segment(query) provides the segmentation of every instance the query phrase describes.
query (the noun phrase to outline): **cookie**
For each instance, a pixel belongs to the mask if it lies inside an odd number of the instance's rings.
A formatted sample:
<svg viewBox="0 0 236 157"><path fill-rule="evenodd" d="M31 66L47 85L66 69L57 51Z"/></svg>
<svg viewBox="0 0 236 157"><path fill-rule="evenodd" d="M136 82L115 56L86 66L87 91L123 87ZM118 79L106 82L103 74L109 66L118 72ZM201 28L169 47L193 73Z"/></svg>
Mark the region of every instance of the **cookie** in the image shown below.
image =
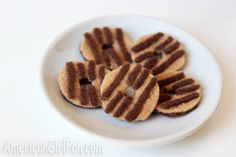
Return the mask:
<svg viewBox="0 0 236 157"><path fill-rule="evenodd" d="M159 112L164 115L171 116L171 117L180 116L188 113L193 110L197 107L199 103L201 98L200 85L193 79L189 77L185 76L185 74L180 71L168 70L161 74L157 77L159 86L161 90L160 95L156 109Z"/></svg>
<svg viewBox="0 0 236 157"><path fill-rule="evenodd" d="M152 74L157 75L161 73L170 68L176 70L178 70L182 68L185 63L185 51L183 47L180 42L179 42L172 37L168 35L161 32L158 32L158 33L145 36L142 37L135 42L133 44L131 48L132 59L134 62L142 64L145 68L150 69Z"/></svg>
<svg viewBox="0 0 236 157"><path fill-rule="evenodd" d="M80 47L81 52L83 56L86 60L93 60L98 64L104 63L108 69L114 69L119 66L127 62L131 62L131 55L129 51L132 42L126 33L120 28L114 28L104 27L102 28L95 28L91 31L93 32L88 32L84 34L84 40L81 42Z"/></svg>
<svg viewBox="0 0 236 157"><path fill-rule="evenodd" d="M127 63L107 74L106 74L101 86L101 90L102 106L105 112L109 114L122 120L131 121L139 121L144 120L149 117L149 116L154 110L159 97L159 87L157 83L157 79L152 75L150 74L149 70L145 69L139 64L133 64Z"/></svg>
<svg viewBox="0 0 236 157"><path fill-rule="evenodd" d="M58 79L60 89L62 94L65 98L67 100L73 104L79 106L86 108L96 108L100 106L101 104L100 96L99 92L101 83L106 73L110 72L108 71L110 70L106 69L104 65L96 65L94 61L90 61L86 62L67 62L65 67L59 72Z"/></svg>

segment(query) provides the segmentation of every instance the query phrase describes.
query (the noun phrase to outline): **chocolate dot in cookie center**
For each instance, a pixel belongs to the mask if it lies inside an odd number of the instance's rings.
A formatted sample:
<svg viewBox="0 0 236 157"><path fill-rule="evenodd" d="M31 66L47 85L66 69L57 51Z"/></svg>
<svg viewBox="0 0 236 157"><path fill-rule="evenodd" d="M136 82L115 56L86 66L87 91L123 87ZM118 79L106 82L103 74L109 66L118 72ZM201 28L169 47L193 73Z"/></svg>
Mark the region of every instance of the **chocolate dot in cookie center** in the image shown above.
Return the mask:
<svg viewBox="0 0 236 157"><path fill-rule="evenodd" d="M158 50L159 51L155 51L154 54L155 56L161 59L163 56L162 52Z"/></svg>
<svg viewBox="0 0 236 157"><path fill-rule="evenodd" d="M126 88L125 94L130 97L133 97L135 94L135 92L134 88L129 86L129 87Z"/></svg>
<svg viewBox="0 0 236 157"><path fill-rule="evenodd" d="M102 47L103 50L107 50L112 48L112 45L108 44L103 44Z"/></svg>
<svg viewBox="0 0 236 157"><path fill-rule="evenodd" d="M89 78L82 78L79 80L79 84L82 86L83 85L90 85L92 83L87 79Z"/></svg>

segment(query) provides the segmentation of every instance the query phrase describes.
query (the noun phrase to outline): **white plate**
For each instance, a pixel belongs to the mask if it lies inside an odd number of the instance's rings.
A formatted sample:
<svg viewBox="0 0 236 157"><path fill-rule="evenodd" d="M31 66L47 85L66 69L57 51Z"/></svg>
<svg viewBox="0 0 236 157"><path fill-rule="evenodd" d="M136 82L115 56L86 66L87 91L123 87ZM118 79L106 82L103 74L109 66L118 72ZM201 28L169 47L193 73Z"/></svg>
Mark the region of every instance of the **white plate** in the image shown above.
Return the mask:
<svg viewBox="0 0 236 157"><path fill-rule="evenodd" d="M42 79L44 90L50 102L50 105L54 106L55 111L67 122L85 133L112 143L137 147L151 146L155 145L156 146L165 144L179 140L193 133L205 123L213 113L217 106L221 96L222 81L220 71L215 60L207 48L196 39L184 31L174 26L159 20L147 17L137 16L109 16L94 19L78 24L63 33L54 41L48 49L44 58L42 69ZM89 31L93 28L100 26L121 27L130 34L130 35L134 40L143 35L160 31L169 34L184 44L187 52L187 63L185 66L184 70L186 74L195 78L203 87L203 93L202 100L198 108L185 116L177 118L170 118L162 116L154 116L143 122L130 123L118 120L104 113L103 109L95 109L89 110L74 106L64 100L60 93L57 81L57 75L59 70L64 66L66 62L71 60L82 61L82 57L79 52L79 44L83 37L83 33Z"/></svg>

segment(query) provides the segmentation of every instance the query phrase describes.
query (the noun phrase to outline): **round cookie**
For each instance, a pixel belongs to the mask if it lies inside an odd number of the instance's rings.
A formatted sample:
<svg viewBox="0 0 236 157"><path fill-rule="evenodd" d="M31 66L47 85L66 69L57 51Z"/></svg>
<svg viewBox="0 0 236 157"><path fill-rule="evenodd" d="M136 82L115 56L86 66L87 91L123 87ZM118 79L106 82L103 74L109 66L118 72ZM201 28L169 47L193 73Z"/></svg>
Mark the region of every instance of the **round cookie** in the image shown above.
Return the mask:
<svg viewBox="0 0 236 157"><path fill-rule="evenodd" d="M106 113L107 113L122 120L131 121L139 121L144 120L149 117L149 116L154 110L159 97L159 87L157 83L157 79L152 75L150 74L149 70L145 69L139 64L134 64L126 63L109 73L105 75L104 79L100 88L102 101L102 106Z"/></svg>
<svg viewBox="0 0 236 157"><path fill-rule="evenodd" d="M90 32L85 33L84 35L84 39L81 43L80 45L80 49L84 58L87 60L94 60L97 64L104 63L108 69L114 69L119 66L123 64L132 60L131 57L129 50L130 47L132 42L131 40L125 32L120 28L114 28L104 27L102 28L95 28Z"/></svg>
<svg viewBox="0 0 236 157"><path fill-rule="evenodd" d="M106 73L110 72L108 71L110 70L106 69L104 65L96 65L94 61L89 61L87 62L67 62L65 67L60 71L58 77L58 81L61 92L65 99L74 104L75 105L80 106L86 108L96 108L100 106L101 105L100 94L99 95L100 87L101 83Z"/></svg>
<svg viewBox="0 0 236 157"><path fill-rule="evenodd" d="M196 81L191 78L185 76L183 72L171 70L167 70L163 73L157 76L157 79L161 90L160 95L156 109L159 112L164 115L170 116L172 117L184 115L195 109L198 105L201 99L200 86Z"/></svg>
<svg viewBox="0 0 236 157"><path fill-rule="evenodd" d="M144 36L139 39L135 42L133 44L131 48L132 59L134 62L142 64L145 68L150 69L153 75L157 75L161 73L170 68L176 70L178 70L182 68L185 63L185 52L183 46L176 40L172 37L168 35L161 32L157 32L159 33Z"/></svg>

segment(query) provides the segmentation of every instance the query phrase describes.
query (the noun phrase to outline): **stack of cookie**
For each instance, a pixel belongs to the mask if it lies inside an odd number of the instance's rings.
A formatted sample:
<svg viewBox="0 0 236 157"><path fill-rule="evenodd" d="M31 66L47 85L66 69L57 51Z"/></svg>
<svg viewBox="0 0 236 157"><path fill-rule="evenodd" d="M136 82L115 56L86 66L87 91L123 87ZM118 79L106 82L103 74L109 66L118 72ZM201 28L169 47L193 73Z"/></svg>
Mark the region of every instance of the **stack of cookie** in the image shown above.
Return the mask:
<svg viewBox="0 0 236 157"><path fill-rule="evenodd" d="M95 28L90 32L84 33L84 39L80 44L80 52L86 61L82 62L67 62L65 66L59 73L58 79L61 92L65 99L77 106L85 108L95 108L102 107L105 112L110 115L119 119L129 121L138 121L147 119L155 110L163 115L175 117L188 113L197 107L201 98L200 89L200 85L193 79L186 76L180 69L184 66L186 58L186 53L182 44L169 35L159 32L144 36L133 43L127 33L120 28L114 28L104 27L102 28Z"/></svg>

